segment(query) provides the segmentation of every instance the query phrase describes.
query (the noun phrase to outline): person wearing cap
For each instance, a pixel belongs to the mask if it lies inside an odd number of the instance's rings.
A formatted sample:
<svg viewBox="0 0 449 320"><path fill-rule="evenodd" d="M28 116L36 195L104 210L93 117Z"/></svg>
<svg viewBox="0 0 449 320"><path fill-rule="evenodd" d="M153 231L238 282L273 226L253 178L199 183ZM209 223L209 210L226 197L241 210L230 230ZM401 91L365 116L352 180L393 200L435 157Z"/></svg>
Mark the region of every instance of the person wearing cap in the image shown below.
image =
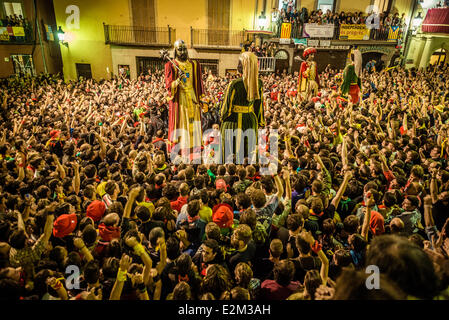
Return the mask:
<svg viewBox="0 0 449 320"><path fill-rule="evenodd" d="M220 228L222 234L228 234L231 229L233 225L234 215L232 207L227 203L220 203L213 207L212 212L213 210L212 217L212 221L216 223Z"/></svg>
<svg viewBox="0 0 449 320"><path fill-rule="evenodd" d="M104 202L99 200L94 200L88 205L87 209L86 216L92 218L95 223L96 223L101 220L106 210L106 207Z"/></svg>
<svg viewBox="0 0 449 320"><path fill-rule="evenodd" d="M309 47L304 50L303 57L307 60L302 62L299 72L298 85L298 92L305 100L309 101L311 98L316 96L319 87L319 83L317 65L314 59L317 52L315 48Z"/></svg>

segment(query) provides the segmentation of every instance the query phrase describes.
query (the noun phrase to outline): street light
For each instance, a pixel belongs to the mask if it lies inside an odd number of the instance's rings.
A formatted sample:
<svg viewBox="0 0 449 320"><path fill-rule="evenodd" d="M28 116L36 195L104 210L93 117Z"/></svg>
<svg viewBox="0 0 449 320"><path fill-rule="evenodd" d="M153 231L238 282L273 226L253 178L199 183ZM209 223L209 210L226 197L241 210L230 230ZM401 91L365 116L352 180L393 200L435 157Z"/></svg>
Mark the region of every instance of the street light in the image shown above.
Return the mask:
<svg viewBox="0 0 449 320"><path fill-rule="evenodd" d="M59 28L57 32L58 39L60 43L67 47L68 47L68 43L64 41L65 39L65 33L62 29L60 25Z"/></svg>

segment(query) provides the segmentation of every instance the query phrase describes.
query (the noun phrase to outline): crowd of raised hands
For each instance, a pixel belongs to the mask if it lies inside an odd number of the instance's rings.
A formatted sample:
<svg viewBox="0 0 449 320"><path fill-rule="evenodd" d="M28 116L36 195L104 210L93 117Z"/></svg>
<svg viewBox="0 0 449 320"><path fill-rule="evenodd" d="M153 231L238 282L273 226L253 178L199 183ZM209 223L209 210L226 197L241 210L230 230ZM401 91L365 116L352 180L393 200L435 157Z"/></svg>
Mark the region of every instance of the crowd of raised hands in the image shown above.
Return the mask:
<svg viewBox="0 0 449 320"><path fill-rule="evenodd" d="M339 99L339 70L326 69L320 76L320 92L310 101L304 101L297 93L297 73L262 75L267 135L279 137L278 152L267 151L266 156L277 166L272 175L260 175L263 165L206 163L195 165L173 162L167 149L168 96L161 71L133 80L118 78L103 81L85 80L64 83L57 75L5 80L2 84L0 204L0 297L12 299L85 299L89 300L160 299L188 300L193 299L271 300L278 299L365 299L444 298L449 284L449 222L449 172L446 159L449 152L448 74L446 69L404 70L398 67L386 72L365 73L362 80L361 103L357 105ZM205 76L206 96L203 100L203 130L220 123L217 116L223 94L232 77ZM366 289L367 265L379 267L380 290Z"/></svg>

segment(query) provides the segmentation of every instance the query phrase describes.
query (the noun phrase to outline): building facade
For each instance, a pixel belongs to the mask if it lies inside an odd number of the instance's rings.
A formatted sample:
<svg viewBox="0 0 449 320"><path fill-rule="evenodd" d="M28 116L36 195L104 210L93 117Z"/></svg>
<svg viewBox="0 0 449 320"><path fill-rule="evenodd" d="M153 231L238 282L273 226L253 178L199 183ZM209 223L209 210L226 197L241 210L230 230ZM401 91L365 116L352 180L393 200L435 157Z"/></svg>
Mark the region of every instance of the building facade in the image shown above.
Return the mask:
<svg viewBox="0 0 449 320"><path fill-rule="evenodd" d="M49 0L34 1L32 0L14 0L4 1L0 0L0 78L5 78L14 75L47 73L54 74L59 72L62 73L62 62L60 48L57 40L56 31L56 22L54 14L53 1Z"/></svg>

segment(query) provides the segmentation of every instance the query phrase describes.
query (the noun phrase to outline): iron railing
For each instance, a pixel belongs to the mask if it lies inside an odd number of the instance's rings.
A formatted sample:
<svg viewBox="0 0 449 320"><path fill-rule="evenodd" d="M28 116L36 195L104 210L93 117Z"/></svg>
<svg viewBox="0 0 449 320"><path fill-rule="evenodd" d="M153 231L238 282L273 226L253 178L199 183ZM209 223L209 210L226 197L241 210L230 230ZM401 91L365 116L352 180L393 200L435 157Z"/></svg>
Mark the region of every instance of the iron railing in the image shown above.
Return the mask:
<svg viewBox="0 0 449 320"><path fill-rule="evenodd" d="M224 30L202 29L193 29L191 26L191 47L206 47L225 48L229 48L231 47L236 48L241 46L244 41L244 30Z"/></svg>
<svg viewBox="0 0 449 320"><path fill-rule="evenodd" d="M106 44L123 45L146 46L171 46L174 42L176 38L176 29L169 26L165 28L159 27L151 28L135 26L108 25L104 24L105 42Z"/></svg>
<svg viewBox="0 0 449 320"><path fill-rule="evenodd" d="M276 59L273 57L258 57L259 68L259 72L274 72L275 70L275 65Z"/></svg>

